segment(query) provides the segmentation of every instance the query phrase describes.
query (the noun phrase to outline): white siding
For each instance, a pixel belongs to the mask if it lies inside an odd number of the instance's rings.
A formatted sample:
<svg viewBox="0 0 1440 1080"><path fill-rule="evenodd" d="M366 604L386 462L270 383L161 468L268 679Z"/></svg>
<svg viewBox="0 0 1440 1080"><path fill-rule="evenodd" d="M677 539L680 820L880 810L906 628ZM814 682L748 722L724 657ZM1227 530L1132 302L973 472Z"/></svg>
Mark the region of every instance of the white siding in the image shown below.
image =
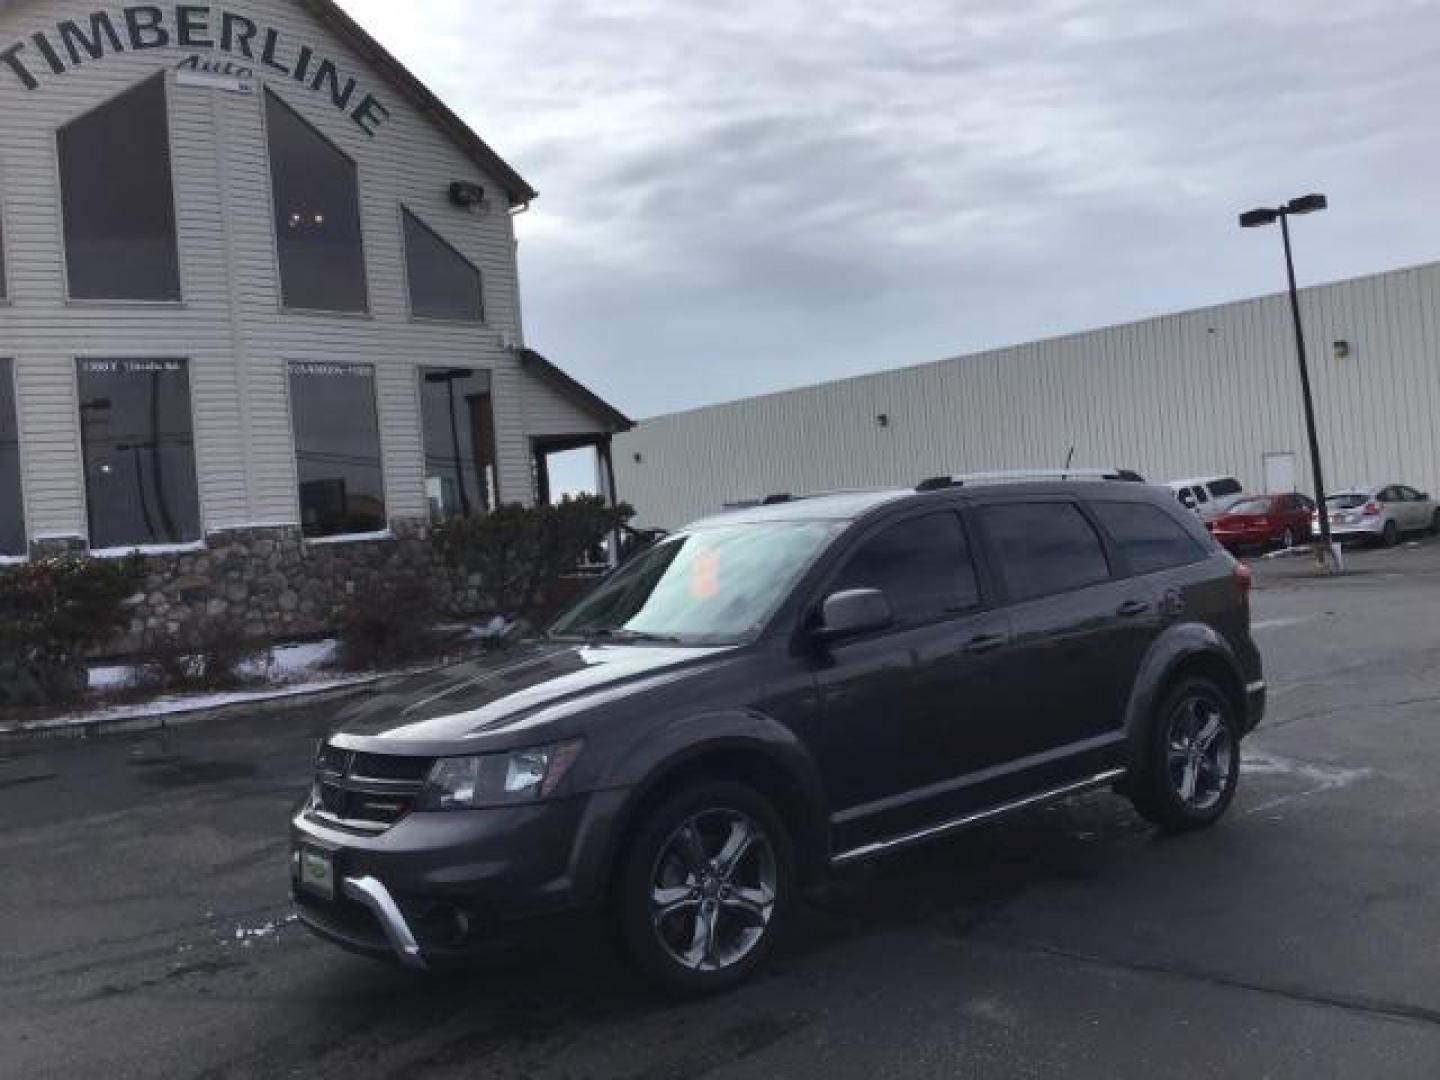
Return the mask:
<svg viewBox="0 0 1440 1080"><path fill-rule="evenodd" d="M361 82L356 97L372 91L391 113L372 140L320 93L259 67L261 80L358 163L371 311L364 318L284 312L280 304L261 93L245 96L168 82L183 297L181 305L67 304L54 144L56 128L162 68L172 68L192 51L178 48L106 56L56 76L29 50L42 86L29 92L5 70L0 71L0 185L10 300L0 304L0 354L16 360L29 533L84 535L85 518L75 393L75 359L80 356L170 356L190 359L203 525L209 530L253 522L294 522L297 512L285 361L312 359L369 363L376 367L388 510L392 517L424 514L416 370L421 365L488 367L493 373L501 498L527 502L533 497L526 414L581 433L598 427L525 374L501 341L521 338L513 227L500 186L297 4L287 0L250 0L225 7L280 30L283 38L312 45ZM486 323L481 326L414 321L409 317L399 211L403 202L482 270ZM82 0L38 0L8 7L0 16L0 49L58 21L105 9L118 21L122 4ZM471 216L448 203L447 188L457 178L481 183L489 194L490 213Z"/></svg>
<svg viewBox="0 0 1440 1080"><path fill-rule="evenodd" d="M637 507L639 524L676 527L729 501L776 492L912 484L928 475L1061 465L1073 444L1076 464L1133 467L1154 480L1215 473L1234 474L1249 486L1261 485L1266 451L1294 451L1303 487L1311 483L1288 298L1280 294L654 418L615 440L619 496ZM1397 480L1440 491L1440 440L1434 425L1440 403L1440 267L1438 263L1303 290L1301 300L1325 473L1330 486ZM1349 341L1352 355L1340 360L1331 347L1336 340Z"/></svg>

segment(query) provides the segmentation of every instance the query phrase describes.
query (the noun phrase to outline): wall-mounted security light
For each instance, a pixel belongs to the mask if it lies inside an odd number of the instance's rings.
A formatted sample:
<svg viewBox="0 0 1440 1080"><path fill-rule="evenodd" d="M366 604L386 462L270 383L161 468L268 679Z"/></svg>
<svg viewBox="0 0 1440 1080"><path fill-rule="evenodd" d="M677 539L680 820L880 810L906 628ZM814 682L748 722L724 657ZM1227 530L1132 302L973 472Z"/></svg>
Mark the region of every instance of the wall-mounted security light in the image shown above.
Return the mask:
<svg viewBox="0 0 1440 1080"><path fill-rule="evenodd" d="M449 198L454 205L481 214L488 212L489 204L486 198L484 188L479 184L463 181L453 181L449 187Z"/></svg>
<svg viewBox="0 0 1440 1080"><path fill-rule="evenodd" d="M889 415L885 413L879 413L875 418L878 426L882 428L888 428L890 421Z"/></svg>
<svg viewBox="0 0 1440 1080"><path fill-rule="evenodd" d="M1334 341L1332 345L1333 353L1334 357L1338 360L1346 359L1350 357L1352 353L1352 347L1350 341L1341 339Z"/></svg>

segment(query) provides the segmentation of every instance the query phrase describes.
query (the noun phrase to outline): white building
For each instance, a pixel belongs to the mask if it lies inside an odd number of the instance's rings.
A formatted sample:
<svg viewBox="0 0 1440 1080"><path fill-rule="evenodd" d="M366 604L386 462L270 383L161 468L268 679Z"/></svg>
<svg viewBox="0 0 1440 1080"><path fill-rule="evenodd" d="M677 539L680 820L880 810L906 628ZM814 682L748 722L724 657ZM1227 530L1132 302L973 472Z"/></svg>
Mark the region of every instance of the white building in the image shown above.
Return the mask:
<svg viewBox="0 0 1440 1080"><path fill-rule="evenodd" d="M223 5L104 3L100 0L0 0L0 556L13 561L57 550L140 550L168 559L161 572L187 581L170 600L213 610L233 604L293 631L322 622L328 596L300 589L319 575L353 592L352 564L375 562L374 547L414 539L431 519L544 496L546 453L587 444L601 450L629 421L523 345L513 219L536 195L528 184L361 28L329 0L239 0ZM244 583L265 572L285 577L257 608Z"/></svg>
<svg viewBox="0 0 1440 1080"><path fill-rule="evenodd" d="M1059 466L1074 449L1074 464L1129 467L1154 480L1230 473L1254 490L1285 483L1292 474L1306 491L1312 488L1289 302L1283 293L647 419L614 443L619 492L638 509L637 524L672 528L729 503L774 493L915 483L928 476L972 471ZM1440 491L1440 262L1302 290L1301 301L1326 481L1330 487L1391 480Z"/></svg>

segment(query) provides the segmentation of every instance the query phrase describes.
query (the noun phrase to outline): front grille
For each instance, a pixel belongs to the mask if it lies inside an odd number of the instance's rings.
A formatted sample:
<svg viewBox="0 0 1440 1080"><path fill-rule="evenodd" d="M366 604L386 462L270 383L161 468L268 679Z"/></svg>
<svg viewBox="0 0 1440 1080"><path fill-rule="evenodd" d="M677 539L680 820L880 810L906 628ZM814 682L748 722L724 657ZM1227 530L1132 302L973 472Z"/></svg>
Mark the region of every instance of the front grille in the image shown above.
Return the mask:
<svg viewBox="0 0 1440 1080"><path fill-rule="evenodd" d="M325 744L316 753L317 780L309 813L319 818L345 828L368 832L383 831L410 812L433 762L433 758L353 752Z"/></svg>

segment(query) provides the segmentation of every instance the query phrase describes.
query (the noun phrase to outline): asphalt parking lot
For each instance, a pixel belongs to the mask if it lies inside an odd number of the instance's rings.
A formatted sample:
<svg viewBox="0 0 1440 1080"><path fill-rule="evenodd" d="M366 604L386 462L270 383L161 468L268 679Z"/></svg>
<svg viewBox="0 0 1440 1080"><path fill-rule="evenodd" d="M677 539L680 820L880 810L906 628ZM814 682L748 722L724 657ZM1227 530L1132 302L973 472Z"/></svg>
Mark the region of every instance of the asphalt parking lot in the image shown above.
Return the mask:
<svg viewBox="0 0 1440 1080"><path fill-rule="evenodd" d="M1440 584L1440 543L1352 553L1345 578L1313 579L1305 559L1259 560L1254 616L1273 695L1268 723L1248 742L1241 790L1227 820L1203 836L1160 838L1114 796L1092 794L845 874L806 908L799 932L769 975L727 998L685 1006L656 1002L599 942L582 935L512 947L471 971L426 978L350 956L314 940L287 919L286 822L326 716L318 710L98 742L0 745L0 1076L131 1077L812 1077L1433 1077L1440 1074Z"/></svg>

